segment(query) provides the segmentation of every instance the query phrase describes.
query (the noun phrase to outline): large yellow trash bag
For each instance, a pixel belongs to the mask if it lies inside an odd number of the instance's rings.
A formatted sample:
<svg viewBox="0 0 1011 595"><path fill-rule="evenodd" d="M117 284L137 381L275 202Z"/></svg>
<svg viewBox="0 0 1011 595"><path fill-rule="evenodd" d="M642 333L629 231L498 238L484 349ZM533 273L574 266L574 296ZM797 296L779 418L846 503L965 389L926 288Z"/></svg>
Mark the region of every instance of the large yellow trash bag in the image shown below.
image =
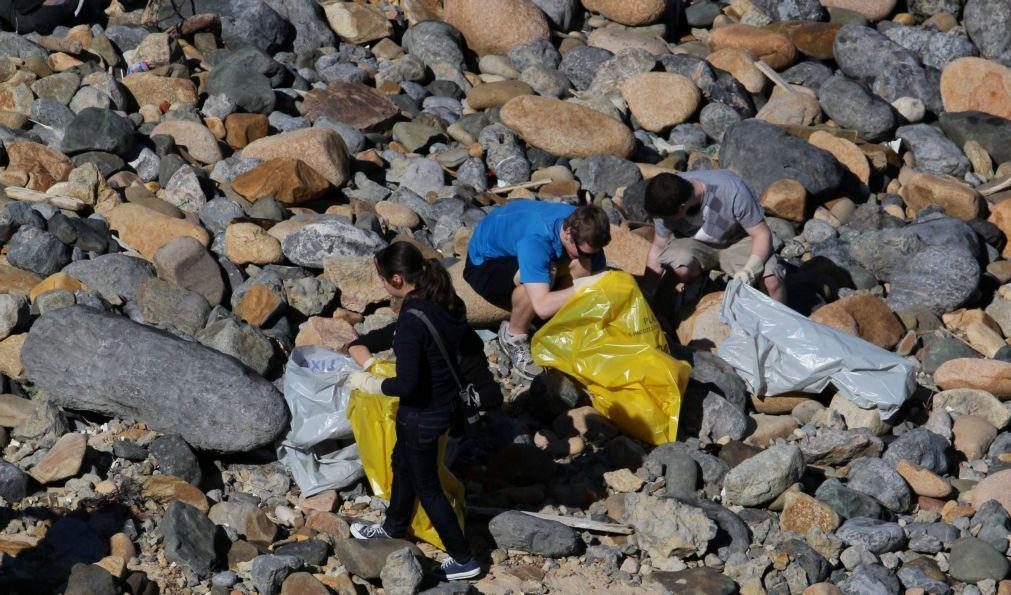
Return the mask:
<svg viewBox="0 0 1011 595"><path fill-rule="evenodd" d="M390 497L393 479L391 458L396 440L396 415L400 398L366 393L354 390L350 397L347 412L359 451L365 473L375 496L386 499ZM442 462L444 458L447 436L442 436L439 445L439 473L440 481L462 527L464 526L464 513L465 491L463 485ZM444 545L420 503L416 500L410 528L412 535L444 550ZM367 370L383 379L395 375L395 364L388 361L378 361Z"/></svg>
<svg viewBox="0 0 1011 595"><path fill-rule="evenodd" d="M621 271L609 271L599 275L588 285L581 288L532 338L532 353L536 364L564 372L584 384L590 392L593 406L626 434L654 445L676 440L682 394L691 373L690 364L671 357L665 337L654 315L632 276Z"/></svg>

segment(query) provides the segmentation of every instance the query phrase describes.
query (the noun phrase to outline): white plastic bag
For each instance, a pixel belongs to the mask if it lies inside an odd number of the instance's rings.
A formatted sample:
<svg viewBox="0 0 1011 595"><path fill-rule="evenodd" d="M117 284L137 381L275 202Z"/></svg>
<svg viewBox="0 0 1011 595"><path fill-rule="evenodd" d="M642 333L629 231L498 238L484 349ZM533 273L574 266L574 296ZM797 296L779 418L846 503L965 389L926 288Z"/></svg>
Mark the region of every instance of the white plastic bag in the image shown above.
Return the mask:
<svg viewBox="0 0 1011 595"><path fill-rule="evenodd" d="M831 382L844 397L862 408L878 408L883 420L891 417L916 388L915 365L908 360L856 337L810 320L740 281L732 281L725 291L721 312L721 321L731 326L731 333L718 348L718 355L736 369L755 394L770 396L794 391L819 393Z"/></svg>
<svg viewBox="0 0 1011 595"><path fill-rule="evenodd" d="M309 496L330 489L340 489L352 484L364 475L357 448L346 413L351 390L345 384L348 375L359 368L350 357L316 346L304 346L294 349L286 366L283 382L283 394L291 414L291 428L284 440L278 446L278 458L289 470L304 495Z"/></svg>

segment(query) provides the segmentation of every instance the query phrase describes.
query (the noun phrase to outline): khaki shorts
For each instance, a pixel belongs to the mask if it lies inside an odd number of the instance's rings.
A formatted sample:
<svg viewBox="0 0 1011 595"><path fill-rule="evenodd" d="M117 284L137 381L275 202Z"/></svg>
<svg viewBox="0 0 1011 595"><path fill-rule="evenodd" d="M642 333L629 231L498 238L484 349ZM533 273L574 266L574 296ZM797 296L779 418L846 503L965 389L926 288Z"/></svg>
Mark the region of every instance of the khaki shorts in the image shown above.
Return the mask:
<svg viewBox="0 0 1011 595"><path fill-rule="evenodd" d="M706 243L690 238L675 238L670 241L658 258L661 265L672 268L684 267L702 272L718 268L729 275L733 275L745 266L751 254L752 246L752 239L747 237L737 242L723 247ZM774 276L781 281L784 277L785 271L777 255L773 254L765 264L763 277Z"/></svg>

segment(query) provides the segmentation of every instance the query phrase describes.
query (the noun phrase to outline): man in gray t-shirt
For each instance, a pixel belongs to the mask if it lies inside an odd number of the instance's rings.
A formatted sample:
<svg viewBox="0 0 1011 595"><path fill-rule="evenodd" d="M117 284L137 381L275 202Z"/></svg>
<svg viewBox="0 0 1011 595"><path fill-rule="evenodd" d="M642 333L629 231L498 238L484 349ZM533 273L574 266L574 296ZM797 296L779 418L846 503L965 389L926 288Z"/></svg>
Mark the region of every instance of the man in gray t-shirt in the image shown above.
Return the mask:
<svg viewBox="0 0 1011 595"><path fill-rule="evenodd" d="M727 170L701 170L677 174L659 174L649 181L645 194L645 210L654 220L655 232L647 263L648 268L659 274L665 269L672 271L682 283L694 281L704 272L717 267L750 285L756 282L772 297L781 302L785 301L782 266L773 251L772 236L759 202L741 178Z"/></svg>

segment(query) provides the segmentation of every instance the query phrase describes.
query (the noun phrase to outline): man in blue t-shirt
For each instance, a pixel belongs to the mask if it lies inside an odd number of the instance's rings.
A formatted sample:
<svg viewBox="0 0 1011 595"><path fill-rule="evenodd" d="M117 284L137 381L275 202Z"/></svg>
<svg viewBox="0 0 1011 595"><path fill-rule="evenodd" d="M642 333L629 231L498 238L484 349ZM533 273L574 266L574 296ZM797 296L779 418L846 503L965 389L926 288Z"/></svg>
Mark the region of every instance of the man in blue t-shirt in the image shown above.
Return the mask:
<svg viewBox="0 0 1011 595"><path fill-rule="evenodd" d="M603 210L595 206L574 207L568 204L540 202L531 200L514 200L493 211L478 224L469 243L464 278L478 294L491 303L511 311L510 320L502 323L499 332L499 342L520 375L530 379L542 370L531 359L528 333L534 318L548 319L560 309L574 292L574 287L553 290L557 273L569 272L574 280L588 276L603 269L606 263L602 249L610 242L610 223Z"/></svg>

